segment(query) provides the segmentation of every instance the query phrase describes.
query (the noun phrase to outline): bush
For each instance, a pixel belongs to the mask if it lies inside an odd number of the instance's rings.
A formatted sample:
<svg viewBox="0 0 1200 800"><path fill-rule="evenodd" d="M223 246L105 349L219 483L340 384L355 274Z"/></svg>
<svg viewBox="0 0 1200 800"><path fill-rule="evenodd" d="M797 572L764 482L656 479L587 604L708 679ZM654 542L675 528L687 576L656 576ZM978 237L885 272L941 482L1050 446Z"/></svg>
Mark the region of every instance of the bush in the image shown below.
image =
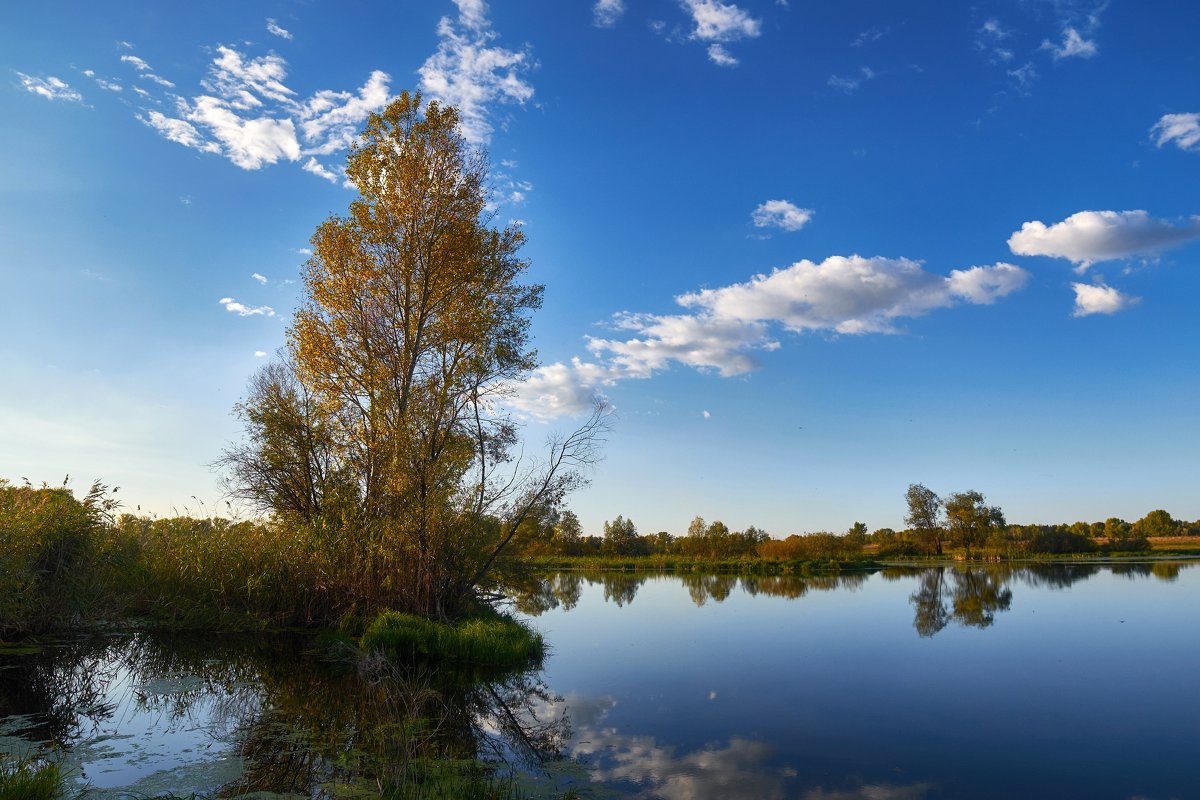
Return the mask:
<svg viewBox="0 0 1200 800"><path fill-rule="evenodd" d="M852 559L862 555L862 544L850 538L829 533L814 533L801 536L792 535L783 540L768 540L758 545L758 554L762 559L792 561L834 559Z"/></svg>
<svg viewBox="0 0 1200 800"><path fill-rule="evenodd" d="M1080 553L1087 553L1096 552L1099 548L1096 542L1089 537L1076 532L1059 528L1051 528L1047 527L1037 532L1029 542L1029 550L1034 553L1053 554Z"/></svg>

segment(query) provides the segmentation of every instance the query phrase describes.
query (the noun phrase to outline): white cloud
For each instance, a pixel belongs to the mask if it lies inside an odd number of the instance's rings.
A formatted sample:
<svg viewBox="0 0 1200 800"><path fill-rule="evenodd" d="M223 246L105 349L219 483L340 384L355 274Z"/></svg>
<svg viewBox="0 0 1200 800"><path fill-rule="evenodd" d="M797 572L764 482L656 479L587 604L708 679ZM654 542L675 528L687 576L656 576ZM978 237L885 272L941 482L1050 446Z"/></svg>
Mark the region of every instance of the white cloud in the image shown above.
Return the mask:
<svg viewBox="0 0 1200 800"><path fill-rule="evenodd" d="M452 0L459 9L461 23L470 29L478 31L486 29L490 24L486 18L487 8L485 0Z"/></svg>
<svg viewBox="0 0 1200 800"><path fill-rule="evenodd" d="M688 38L708 43L707 54L710 61L719 66L730 67L737 66L739 62L727 48L726 43L759 36L761 32L761 22L736 5L723 3L718 0L681 0L682 7L688 12L694 27ZM662 28L653 28L660 33Z"/></svg>
<svg viewBox="0 0 1200 800"><path fill-rule="evenodd" d="M267 306L249 307L229 297L226 297L219 300L219 304L223 305L228 312L236 314L243 317L250 316L264 316L271 317L275 316L275 312L271 307Z"/></svg>
<svg viewBox="0 0 1200 800"><path fill-rule="evenodd" d="M223 154L236 165L247 170L259 169L265 164L272 164L283 158L289 161L297 161L301 155L294 124L291 119L277 119L266 116L249 119L242 118L218 99L206 95L195 98L186 116L188 120L205 128L221 144Z"/></svg>
<svg viewBox="0 0 1200 800"><path fill-rule="evenodd" d="M333 172L318 162L315 157L311 157L302 166L303 170L322 178L332 183L337 183L337 175Z"/></svg>
<svg viewBox="0 0 1200 800"><path fill-rule="evenodd" d="M699 309L701 314L724 320L778 323L790 331L827 330L845 334L894 333L896 318L919 316L933 309L951 306L960 300L976 304L987 304L1024 286L1028 274L1011 263L956 271L946 278L923 270L919 262L907 259L867 258L856 256L833 256L818 264L806 259L767 275L759 275L746 282L718 289L707 289L676 298L683 307Z"/></svg>
<svg viewBox="0 0 1200 800"><path fill-rule="evenodd" d="M557 363L540 367L524 382L515 386L513 395L507 400L508 404L523 414L542 420L547 420L561 416L585 413L591 409L600 393L600 387L613 384L620 376L611 368L592 363L586 363L575 357L570 364Z"/></svg>
<svg viewBox="0 0 1200 800"><path fill-rule="evenodd" d="M1027 62L1020 67L1007 71L1008 76L1012 78L1018 89L1022 94L1028 94L1040 75L1032 62Z"/></svg>
<svg viewBox="0 0 1200 800"><path fill-rule="evenodd" d="M702 415L704 419L710 419L712 414L707 410L702 410ZM710 699L713 699L715 697L715 693L710 693Z"/></svg>
<svg viewBox="0 0 1200 800"><path fill-rule="evenodd" d="M115 82L100 78L96 78L95 80L98 86L106 91L117 92L123 91L123 86Z"/></svg>
<svg viewBox="0 0 1200 800"><path fill-rule="evenodd" d="M754 38L761 34L761 21L754 18L735 4L727 4L714 0L683 0L684 7L690 14L695 27L691 35L695 39L706 41L732 41L744 38Z"/></svg>
<svg viewBox="0 0 1200 800"><path fill-rule="evenodd" d="M279 25L276 20L272 18L268 18L266 21L267 25L266 25L268 32L276 36L289 40L293 39L293 34Z"/></svg>
<svg viewBox="0 0 1200 800"><path fill-rule="evenodd" d="M947 288L951 296L961 298L973 304L989 305L999 298L1007 295L1023 287L1028 280L1028 273L1015 265L999 262L990 267L977 266L962 270L953 270L947 280Z"/></svg>
<svg viewBox="0 0 1200 800"><path fill-rule="evenodd" d="M851 43L852 47L862 47L863 45L877 41L883 37L887 32L887 28L881 28L877 26L873 26L859 34Z"/></svg>
<svg viewBox="0 0 1200 800"><path fill-rule="evenodd" d="M777 326L793 332L826 331L844 334L897 333L896 320L963 303L988 304L1023 287L1029 274L1012 264L971 267L942 276L924 271L917 261L898 259L833 256L818 264L805 260L748 281L716 289L706 289L675 298L685 313L667 315L624 313L614 315L613 328L634 334L626 338L588 337L588 346L598 360L587 363L575 358L569 365L559 363L538 369L527 384L518 387L513 405L525 413L544 418L587 410L595 393L621 380L647 378L675 363L728 377L757 370L759 352L777 350L781 345L772 332Z"/></svg>
<svg viewBox="0 0 1200 800"><path fill-rule="evenodd" d="M831 75L827 82L829 86L849 94L855 92L863 82L870 80L876 77L876 73L870 68L866 66L862 66L858 75L850 77L843 77L835 75Z"/></svg>
<svg viewBox="0 0 1200 800"><path fill-rule="evenodd" d="M168 80L160 76L150 67L148 63L138 56L129 54L120 56L120 60L133 66L136 70L140 72L143 79L152 81L166 88L174 88L175 84Z"/></svg>
<svg viewBox="0 0 1200 800"><path fill-rule="evenodd" d="M1068 26L1063 31L1063 42L1058 46L1047 40L1043 41L1042 48L1051 51L1055 60L1072 57L1087 58L1094 57L1098 52L1098 47L1094 40L1087 40L1073 27Z"/></svg>
<svg viewBox="0 0 1200 800"><path fill-rule="evenodd" d="M256 273L252 273L251 278L257 281L261 284L265 284L269 281L266 277L259 273L255 272Z"/></svg>
<svg viewBox="0 0 1200 800"><path fill-rule="evenodd" d="M1124 295L1117 290L1104 284L1095 284L1073 283L1072 287L1075 293L1075 305L1073 316L1078 317L1096 314L1112 314L1129 307L1139 302L1139 298Z"/></svg>
<svg viewBox="0 0 1200 800"><path fill-rule="evenodd" d="M130 64L140 71L151 71L151 69L147 62L135 55L123 55L119 57L121 61Z"/></svg>
<svg viewBox="0 0 1200 800"><path fill-rule="evenodd" d="M268 355L266 351L256 350L254 353L255 358L263 358Z"/></svg>
<svg viewBox="0 0 1200 800"><path fill-rule="evenodd" d="M142 74L140 77L144 80L148 80L166 88L175 88L175 84L172 82L154 73L147 72Z"/></svg>
<svg viewBox="0 0 1200 800"><path fill-rule="evenodd" d="M186 121L167 117L159 111L149 111L146 116L138 115L139 120L158 131L165 138L176 143L205 152L215 153L220 151L220 147L216 143L205 140L196 128Z"/></svg>
<svg viewBox="0 0 1200 800"><path fill-rule="evenodd" d="M319 91L302 105L300 128L309 147L305 152L324 155L348 148L358 135L358 130L369 114L382 108L392 99L389 86L390 77L387 73L377 70L372 72L368 79L355 95L348 92Z"/></svg>
<svg viewBox="0 0 1200 800"><path fill-rule="evenodd" d="M72 102L81 102L83 98L79 92L73 89L64 81L54 76L49 76L41 78L17 72L22 85L26 90L52 101L61 100Z"/></svg>
<svg viewBox="0 0 1200 800"><path fill-rule="evenodd" d="M707 50L708 56L711 61L719 66L733 67L739 65L739 60L730 54L728 50L720 43L711 43Z"/></svg>
<svg viewBox="0 0 1200 800"><path fill-rule="evenodd" d="M1151 134L1157 134L1157 146L1161 148L1165 143L1172 142L1181 150L1196 152L1200 151L1200 113L1164 114L1151 130Z"/></svg>
<svg viewBox="0 0 1200 800"><path fill-rule="evenodd" d="M371 112L379 110L392 99L389 90L390 75L376 69L357 93L322 90L301 101L287 82L287 62L276 54L251 58L229 46L218 46L207 77L200 83L208 91L189 100L173 96L178 119L154 111L146 121L168 139L207 152L220 153L241 168L253 170L282 160L296 162L306 155L311 157L301 168L337 183L337 175L310 156L326 155L348 148L356 137L358 129ZM142 77L161 81L138 56L126 55L121 58L143 72ZM143 97L157 103L158 99L138 87L133 88Z"/></svg>
<svg viewBox="0 0 1200 800"><path fill-rule="evenodd" d="M625 8L623 0L596 0L593 9L593 24L598 27L607 28L613 27L618 19L624 14Z"/></svg>
<svg viewBox="0 0 1200 800"><path fill-rule="evenodd" d="M786 200L768 200L757 207L752 213L753 224L758 228L776 227L786 231L797 231L806 225L811 219L814 213L811 209L800 208Z"/></svg>
<svg viewBox="0 0 1200 800"><path fill-rule="evenodd" d="M241 53L227 46L218 46L217 55L210 67L209 77L202 82L205 88L224 99L232 107L241 109L262 106L262 101L258 98L269 99L288 107L293 103L295 92L283 83L287 75L286 61L280 56L274 54L248 59Z"/></svg>
<svg viewBox="0 0 1200 800"><path fill-rule="evenodd" d="M759 367L753 351L778 349L778 343L770 338L768 328L764 323L701 313L672 315L630 314L617 315L614 319L616 328L635 332L636 336L626 339L607 339L589 336L588 347L597 355L609 358L622 378L647 378L675 362L704 371L714 371L725 377L751 372Z"/></svg>
<svg viewBox="0 0 1200 800"><path fill-rule="evenodd" d="M528 54L491 45L498 35L490 26L482 0L456 0L460 12L457 22L445 16L439 22L437 30L440 39L437 52L430 56L419 69L421 90L429 95L459 109L464 137L473 143L482 144L489 142L494 129L491 106L497 103L515 103L522 105L533 97L534 89L522 76L532 67Z"/></svg>
<svg viewBox="0 0 1200 800"><path fill-rule="evenodd" d="M1004 28L998 20L994 18L990 18L979 28L978 33L988 39L999 41L1008 38L1012 33Z"/></svg>
<svg viewBox="0 0 1200 800"><path fill-rule="evenodd" d="M1152 254L1162 249L1200 237L1200 214L1177 226L1165 220L1151 218L1144 209L1127 211L1081 211L1050 227L1039 221L1027 222L1009 238L1008 244L1013 253L1019 255L1041 255L1066 259L1076 264L1080 272L1096 262Z"/></svg>

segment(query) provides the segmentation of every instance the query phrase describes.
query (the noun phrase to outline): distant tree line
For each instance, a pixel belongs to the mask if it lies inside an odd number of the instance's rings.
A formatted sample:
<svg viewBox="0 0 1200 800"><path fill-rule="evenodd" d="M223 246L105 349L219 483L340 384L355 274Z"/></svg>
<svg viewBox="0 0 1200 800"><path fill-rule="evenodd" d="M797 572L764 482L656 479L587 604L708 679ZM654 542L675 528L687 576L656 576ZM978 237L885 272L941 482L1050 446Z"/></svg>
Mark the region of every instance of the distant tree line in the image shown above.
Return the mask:
<svg viewBox="0 0 1200 800"><path fill-rule="evenodd" d="M943 498L922 484L911 484L905 494L907 528L899 531L884 527L871 532L863 522L855 522L845 533L813 532L776 539L753 524L742 531L733 531L723 522L694 517L683 536L663 531L642 535L633 520L622 515L603 523L603 536L585 535L578 517L568 509L547 509L526 519L523 534L525 556L637 557L642 556L668 556L710 560L762 559L771 561L848 560L874 554L881 557L934 556L961 553L965 558L1101 552L1137 552L1150 549L1149 538L1200 536L1200 522L1177 520L1160 508L1132 523L1113 517L1102 522L1061 524L1009 524L999 506L989 505L984 494L973 490L949 493Z"/></svg>

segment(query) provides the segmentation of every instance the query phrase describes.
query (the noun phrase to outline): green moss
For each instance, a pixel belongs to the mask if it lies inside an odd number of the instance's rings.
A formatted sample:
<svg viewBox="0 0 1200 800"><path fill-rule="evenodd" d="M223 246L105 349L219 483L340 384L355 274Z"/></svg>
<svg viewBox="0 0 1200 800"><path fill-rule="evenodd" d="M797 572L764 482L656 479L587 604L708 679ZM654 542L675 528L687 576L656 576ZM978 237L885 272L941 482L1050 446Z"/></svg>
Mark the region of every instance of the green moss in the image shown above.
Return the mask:
<svg viewBox="0 0 1200 800"><path fill-rule="evenodd" d="M450 661L458 664L502 668L521 668L539 662L545 655L545 646L541 635L509 616L494 614L465 619L455 624L442 623L419 616L393 611L387 611L378 615L367 627L360 640L360 645L364 650L381 652L393 658L408 660Z"/></svg>

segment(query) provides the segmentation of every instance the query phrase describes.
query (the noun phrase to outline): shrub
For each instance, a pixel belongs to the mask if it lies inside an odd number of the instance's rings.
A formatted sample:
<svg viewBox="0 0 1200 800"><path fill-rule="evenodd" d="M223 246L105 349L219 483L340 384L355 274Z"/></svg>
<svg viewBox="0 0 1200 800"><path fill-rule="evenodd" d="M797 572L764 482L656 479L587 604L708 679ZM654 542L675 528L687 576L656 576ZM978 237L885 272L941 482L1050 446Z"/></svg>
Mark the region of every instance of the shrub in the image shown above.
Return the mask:
<svg viewBox="0 0 1200 800"><path fill-rule="evenodd" d="M1028 545L1030 552L1049 554L1088 553L1097 551L1099 547L1093 539L1080 533L1056 527L1044 527L1032 537Z"/></svg>

